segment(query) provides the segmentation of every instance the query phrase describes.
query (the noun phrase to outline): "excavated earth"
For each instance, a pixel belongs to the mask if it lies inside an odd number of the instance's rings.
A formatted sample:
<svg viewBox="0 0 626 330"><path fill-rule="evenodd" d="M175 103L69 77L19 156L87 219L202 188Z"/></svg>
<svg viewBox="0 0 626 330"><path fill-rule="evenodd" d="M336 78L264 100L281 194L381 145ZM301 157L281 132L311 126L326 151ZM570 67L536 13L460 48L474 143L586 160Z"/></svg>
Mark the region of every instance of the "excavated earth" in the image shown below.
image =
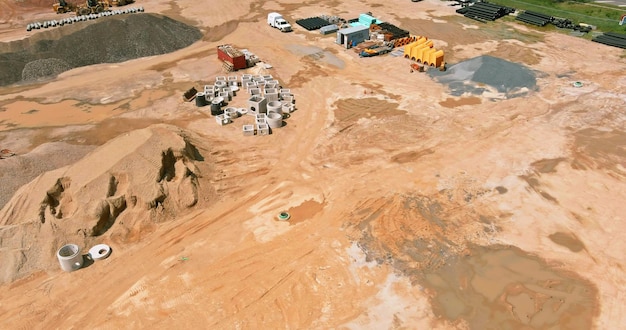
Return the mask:
<svg viewBox="0 0 626 330"><path fill-rule="evenodd" d="M540 31L509 18L483 24L458 15L446 1L426 0L419 2L243 0L234 2L148 0L140 2L147 14L110 17L45 31L25 32L25 22L59 19L43 1L0 1L0 38L3 64L0 94L0 149L10 156L0 161L0 328L153 328L542 329L617 329L626 323L624 213L626 170L626 52L547 29ZM192 86L200 90L225 74L215 52L218 45L228 43L256 54L264 63L233 74L271 75L295 95L296 107L269 136L243 136L242 125L255 123L252 116L237 117L232 124L219 126L207 108L183 101L181 95ZM365 12L429 39L446 53L447 71L412 72L409 60L392 54L367 59L334 43L335 37L295 26L290 34L267 27L266 15L279 10L289 21L326 14L352 19ZM113 249L108 259L87 263L74 273L60 270L56 250L68 243L78 244L84 255L95 244L108 244ZM241 89L227 106L247 107L247 92ZM285 211L291 215L286 222L278 218Z"/></svg>

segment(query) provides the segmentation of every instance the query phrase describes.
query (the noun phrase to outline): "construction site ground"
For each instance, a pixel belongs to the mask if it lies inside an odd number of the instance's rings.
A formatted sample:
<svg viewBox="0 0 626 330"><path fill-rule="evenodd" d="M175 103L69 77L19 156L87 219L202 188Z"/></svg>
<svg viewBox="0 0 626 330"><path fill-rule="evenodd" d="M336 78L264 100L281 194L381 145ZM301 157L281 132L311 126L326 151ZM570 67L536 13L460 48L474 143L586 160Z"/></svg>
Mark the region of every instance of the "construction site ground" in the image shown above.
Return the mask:
<svg viewBox="0 0 626 330"><path fill-rule="evenodd" d="M0 160L0 328L165 328L258 329L291 328L519 329L523 328L616 329L626 323L625 207L626 193L626 52L554 31L540 32L518 22L478 23L455 13L449 2L435 1L241 1L140 0L146 15L160 14L198 28L203 35L199 42L167 54L79 67L42 81L0 87L0 147L16 155ZM215 48L226 43L251 51L272 68L259 66L235 73L270 74L295 94L297 110L272 135L243 137L241 125L252 118L238 118L230 125L218 126L208 110L180 98L191 86L200 89L223 73ZM266 26L267 13L278 11L290 21L329 13L349 19L369 11L380 19L434 40L435 48L444 50L448 71L411 72L410 60L390 54L365 59L335 43L335 36L295 27L290 34ZM129 210L106 230L77 242L81 218L47 217L43 223L29 214L47 195L61 194L60 207L80 213L84 196L118 196L87 178L93 172L116 177L117 189L141 194L146 182L133 186L134 179L153 167L165 178L175 201ZM57 18L48 2L0 0L0 42L29 38L25 23ZM77 243L85 252L99 242L111 245L112 255L69 274L59 269L54 252L65 243ZM163 145L195 151L181 163L168 163ZM276 220L283 210L292 214L289 221ZM244 107L246 97L241 95L231 104Z"/></svg>

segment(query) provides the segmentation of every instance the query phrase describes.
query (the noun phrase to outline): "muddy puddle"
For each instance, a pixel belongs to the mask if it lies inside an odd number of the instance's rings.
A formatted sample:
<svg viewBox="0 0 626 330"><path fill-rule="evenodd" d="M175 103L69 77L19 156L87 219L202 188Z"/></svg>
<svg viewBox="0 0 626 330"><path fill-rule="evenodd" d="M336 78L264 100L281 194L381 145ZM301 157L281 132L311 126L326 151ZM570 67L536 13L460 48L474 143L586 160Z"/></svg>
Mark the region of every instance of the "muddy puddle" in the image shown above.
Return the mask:
<svg viewBox="0 0 626 330"><path fill-rule="evenodd" d="M598 310L597 301L597 289L590 283L572 274L552 268L539 258L529 255L514 247L499 247L495 248L471 247L469 256L452 258L444 266L424 275L423 284L433 292L433 309L438 316L453 320L465 320L471 329L524 329L531 328L590 329Z"/></svg>
<svg viewBox="0 0 626 330"><path fill-rule="evenodd" d="M359 118L378 118L378 119L406 114L406 111L400 110L397 103L372 97L368 97L364 98L360 98L340 99L334 103L334 107L336 107L334 114L336 120L346 126L354 124Z"/></svg>
<svg viewBox="0 0 626 330"><path fill-rule="evenodd" d="M321 203L314 200L307 200L299 205L291 208L287 211L290 215L289 223L293 225L294 224L305 221L311 218L323 210L326 205L326 202Z"/></svg>
<svg viewBox="0 0 626 330"><path fill-rule="evenodd" d="M439 102L441 106L449 108L453 108L466 105L477 105L482 103L481 99L478 97L472 96L470 97L463 97L458 99L452 98L447 98L443 101Z"/></svg>

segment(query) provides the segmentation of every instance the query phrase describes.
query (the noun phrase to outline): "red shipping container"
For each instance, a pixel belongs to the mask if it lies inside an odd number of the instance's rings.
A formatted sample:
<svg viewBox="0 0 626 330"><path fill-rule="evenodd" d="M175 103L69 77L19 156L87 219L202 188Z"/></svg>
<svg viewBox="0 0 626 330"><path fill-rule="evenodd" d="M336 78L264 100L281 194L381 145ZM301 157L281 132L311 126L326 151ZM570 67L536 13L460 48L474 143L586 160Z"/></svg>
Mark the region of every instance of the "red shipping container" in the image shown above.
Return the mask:
<svg viewBox="0 0 626 330"><path fill-rule="evenodd" d="M218 59L232 64L234 70L245 69L247 66L245 55L240 51L233 47L229 45L220 45L217 49Z"/></svg>

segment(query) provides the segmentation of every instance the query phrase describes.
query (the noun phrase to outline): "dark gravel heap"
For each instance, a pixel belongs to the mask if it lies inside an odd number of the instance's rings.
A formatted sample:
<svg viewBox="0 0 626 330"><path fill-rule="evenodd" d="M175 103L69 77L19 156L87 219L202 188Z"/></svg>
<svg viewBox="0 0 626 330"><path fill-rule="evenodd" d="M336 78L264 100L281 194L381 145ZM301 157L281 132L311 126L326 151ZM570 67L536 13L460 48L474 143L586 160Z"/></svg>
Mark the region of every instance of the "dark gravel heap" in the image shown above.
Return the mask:
<svg viewBox="0 0 626 330"><path fill-rule="evenodd" d="M429 74L442 83L448 84L452 95L456 96L460 96L468 92L475 94L482 94L486 89L480 85L487 85L496 89L498 92L506 94L508 98L523 96L526 90L531 91L537 89L535 72L524 65L508 61L492 56L484 55L467 60L450 66L447 71L443 72L436 70L428 70Z"/></svg>
<svg viewBox="0 0 626 330"><path fill-rule="evenodd" d="M57 58L47 58L27 62L22 71L22 81L27 82L31 81L35 81L41 78L51 77L55 77L59 74L72 68L68 63L64 61Z"/></svg>
<svg viewBox="0 0 626 330"><path fill-rule="evenodd" d="M0 86L23 82L35 79L53 77L64 71L78 67L102 63L115 63L146 56L158 55L172 52L190 45L202 37L202 33L196 28L164 16L140 13L138 14L114 16L101 18L94 22L86 22L84 27L76 29L79 24L55 28L59 31L55 37L36 40L23 40L10 45L0 45L0 49L11 49L11 51L0 53Z"/></svg>

